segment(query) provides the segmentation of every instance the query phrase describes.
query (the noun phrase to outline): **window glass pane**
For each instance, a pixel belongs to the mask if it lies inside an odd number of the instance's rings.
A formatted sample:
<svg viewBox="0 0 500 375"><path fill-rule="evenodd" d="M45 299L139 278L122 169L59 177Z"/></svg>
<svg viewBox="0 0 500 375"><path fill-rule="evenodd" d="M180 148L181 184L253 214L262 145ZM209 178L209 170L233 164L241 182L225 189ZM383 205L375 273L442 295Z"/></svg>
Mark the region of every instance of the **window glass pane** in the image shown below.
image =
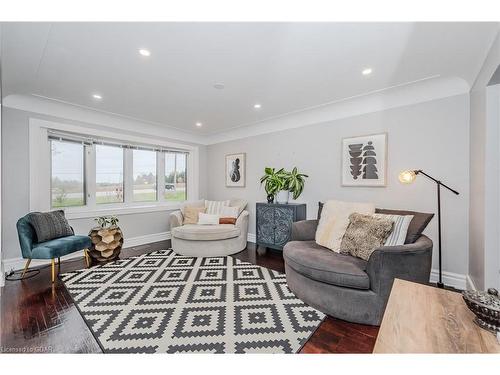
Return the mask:
<svg viewBox="0 0 500 375"><path fill-rule="evenodd" d="M181 153L165 153L165 200L172 201L183 201L187 199L187 172L186 168L187 154Z"/></svg>
<svg viewBox="0 0 500 375"><path fill-rule="evenodd" d="M133 201L157 201L156 186L156 152L152 151L138 150L133 150L133 176L134 180L133 185Z"/></svg>
<svg viewBox="0 0 500 375"><path fill-rule="evenodd" d="M124 187L123 170L123 149L118 147L96 145L96 204L123 202L123 191Z"/></svg>
<svg viewBox="0 0 500 375"><path fill-rule="evenodd" d="M81 206L85 205L84 172L84 147L82 144L56 141L51 141L51 205L55 208L60 207Z"/></svg>

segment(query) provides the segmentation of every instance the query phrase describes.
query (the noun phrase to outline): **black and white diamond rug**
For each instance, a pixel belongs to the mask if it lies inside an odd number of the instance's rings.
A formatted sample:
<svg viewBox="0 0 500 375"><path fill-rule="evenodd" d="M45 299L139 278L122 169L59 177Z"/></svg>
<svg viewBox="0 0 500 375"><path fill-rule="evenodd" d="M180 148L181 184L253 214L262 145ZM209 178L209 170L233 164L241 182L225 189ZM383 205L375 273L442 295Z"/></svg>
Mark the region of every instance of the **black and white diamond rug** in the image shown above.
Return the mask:
<svg viewBox="0 0 500 375"><path fill-rule="evenodd" d="M162 250L135 257L129 258L100 266L63 274L60 276L78 308L105 353L297 353L324 318L324 314L308 306L294 296L287 287L285 275L274 271L229 257L195 258L176 255L172 250Z"/></svg>

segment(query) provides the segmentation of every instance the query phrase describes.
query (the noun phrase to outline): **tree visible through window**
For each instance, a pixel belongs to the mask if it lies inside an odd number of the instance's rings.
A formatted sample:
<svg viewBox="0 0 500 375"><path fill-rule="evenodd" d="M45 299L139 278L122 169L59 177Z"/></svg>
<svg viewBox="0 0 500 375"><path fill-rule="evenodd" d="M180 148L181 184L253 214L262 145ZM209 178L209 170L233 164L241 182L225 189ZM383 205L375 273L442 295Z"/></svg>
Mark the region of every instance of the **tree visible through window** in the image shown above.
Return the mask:
<svg viewBox="0 0 500 375"><path fill-rule="evenodd" d="M170 153L165 153L165 200L170 201L183 201L187 199L187 172L186 167L187 155L184 153Z"/></svg>
<svg viewBox="0 0 500 375"><path fill-rule="evenodd" d="M137 202L150 201L157 201L156 176L156 152L144 150L133 150L133 200Z"/></svg>
<svg viewBox="0 0 500 375"><path fill-rule="evenodd" d="M123 149L119 147L96 145L96 204L109 203L119 203L124 201Z"/></svg>
<svg viewBox="0 0 500 375"><path fill-rule="evenodd" d="M60 207L81 206L85 205L84 162L84 145L77 143L64 142L52 140L51 143L51 205L55 208Z"/></svg>

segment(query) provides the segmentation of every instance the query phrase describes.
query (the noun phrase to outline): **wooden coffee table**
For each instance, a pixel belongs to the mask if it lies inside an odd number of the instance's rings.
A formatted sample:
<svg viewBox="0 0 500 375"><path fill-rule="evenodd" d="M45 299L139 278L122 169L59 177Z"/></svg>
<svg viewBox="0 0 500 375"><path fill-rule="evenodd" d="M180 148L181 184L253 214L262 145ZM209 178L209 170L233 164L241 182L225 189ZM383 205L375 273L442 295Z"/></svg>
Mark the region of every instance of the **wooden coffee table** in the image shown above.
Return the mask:
<svg viewBox="0 0 500 375"><path fill-rule="evenodd" d="M500 353L500 346L494 334L481 328L473 322L475 316L467 307L460 293L450 291L398 279L395 280L383 318L374 349L374 353Z"/></svg>

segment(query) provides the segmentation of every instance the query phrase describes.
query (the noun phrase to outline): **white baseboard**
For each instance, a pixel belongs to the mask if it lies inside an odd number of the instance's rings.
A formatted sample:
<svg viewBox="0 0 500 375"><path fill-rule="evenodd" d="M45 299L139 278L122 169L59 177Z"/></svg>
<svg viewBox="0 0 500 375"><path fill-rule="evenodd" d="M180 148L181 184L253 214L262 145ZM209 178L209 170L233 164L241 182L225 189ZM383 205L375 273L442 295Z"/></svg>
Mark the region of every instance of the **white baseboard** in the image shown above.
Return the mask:
<svg viewBox="0 0 500 375"><path fill-rule="evenodd" d="M445 285L453 287L457 289L464 290L467 288L466 281L466 275L462 274L452 273L454 272L442 271L442 280ZM430 282L437 282L439 278L439 271L436 269L431 269Z"/></svg>
<svg viewBox="0 0 500 375"><path fill-rule="evenodd" d="M474 285L472 281L468 275L459 274L445 271L443 271L443 284L462 290L471 289L475 289ZM436 269L431 269L430 282L437 282L438 280L439 271ZM248 242L256 243L256 235L248 232L247 239Z"/></svg>
<svg viewBox="0 0 500 375"><path fill-rule="evenodd" d="M468 289L476 289L473 282L469 275L460 274L444 271L443 274L443 280L444 284L463 290ZM129 238L124 241L124 248L128 248L171 239L171 235L170 232L163 232ZM20 257L18 258L12 258L3 260L3 268L7 273L11 270L19 270L24 267L26 260ZM49 264L51 260L38 260L34 259L31 263L31 266L36 266ZM63 257L62 260L66 260L80 257L84 257L82 252L77 252ZM430 281L435 283L438 279L438 270L434 269L431 272ZM256 242L256 235L248 232L247 241L254 243ZM4 275L2 271L0 278L0 286L3 286L3 279Z"/></svg>
<svg viewBox="0 0 500 375"><path fill-rule="evenodd" d="M155 242L163 241L171 239L171 235L170 231L166 231L168 232L163 232L141 236L134 237L130 238L124 240L123 248L128 248L142 245Z"/></svg>
<svg viewBox="0 0 500 375"><path fill-rule="evenodd" d="M125 239L123 247L128 248L142 245L150 243L162 241L167 240L171 238L170 232L160 232L162 233L157 233ZM16 258L12 258L3 260L3 268L5 272L9 272L12 270L18 270L23 269L26 262L26 260L21 257ZM50 260L37 259L33 259L30 265L30 267L50 264ZM83 251L79 251L60 258L63 260L67 260L76 258L81 257L83 258ZM4 273L2 273L1 279L3 279Z"/></svg>
<svg viewBox="0 0 500 375"><path fill-rule="evenodd" d="M248 233L247 236L247 241L252 243L256 243L256 235L251 233Z"/></svg>

